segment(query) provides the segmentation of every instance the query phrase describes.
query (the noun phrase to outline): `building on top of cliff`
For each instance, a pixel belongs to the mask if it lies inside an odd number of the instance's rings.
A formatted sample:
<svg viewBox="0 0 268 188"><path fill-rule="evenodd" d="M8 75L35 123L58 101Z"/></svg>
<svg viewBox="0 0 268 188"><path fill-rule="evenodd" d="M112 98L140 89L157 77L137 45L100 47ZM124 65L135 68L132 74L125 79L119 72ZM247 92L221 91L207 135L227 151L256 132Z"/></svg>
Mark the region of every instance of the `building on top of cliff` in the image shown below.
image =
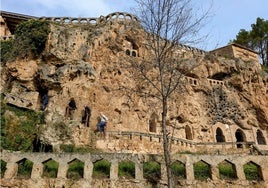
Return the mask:
<svg viewBox="0 0 268 188"><path fill-rule="evenodd" d="M1 9L0 14L0 37L3 39L7 39L11 37L15 34L14 33L16 26L17 25L22 22L28 20L32 19L36 19L37 17L26 15L11 12L3 11Z"/></svg>
<svg viewBox="0 0 268 188"><path fill-rule="evenodd" d="M230 58L236 58L241 59L246 62L251 61L251 62L255 62L259 64L258 54L257 52L250 49L241 45L234 43L215 49L211 51L210 52L218 56L220 56Z"/></svg>

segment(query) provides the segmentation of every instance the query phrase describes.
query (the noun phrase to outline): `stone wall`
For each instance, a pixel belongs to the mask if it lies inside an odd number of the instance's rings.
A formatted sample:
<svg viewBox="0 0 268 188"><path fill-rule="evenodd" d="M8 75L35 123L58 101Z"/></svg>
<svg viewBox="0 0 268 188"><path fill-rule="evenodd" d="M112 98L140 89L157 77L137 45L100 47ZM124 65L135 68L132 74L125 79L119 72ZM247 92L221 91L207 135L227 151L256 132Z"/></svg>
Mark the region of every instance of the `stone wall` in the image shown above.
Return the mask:
<svg viewBox="0 0 268 188"><path fill-rule="evenodd" d="M228 58L237 58L241 59L246 62L250 61L252 62L256 62L254 63L259 64L258 56L257 52L255 52L252 50L245 47L241 46L237 44L231 44L214 50L212 51L211 52L219 56L222 56Z"/></svg>
<svg viewBox="0 0 268 188"><path fill-rule="evenodd" d="M246 62L251 61L258 63L259 63L258 56L257 52L255 52L249 49L247 49L237 45L232 45L234 56L234 57L239 58L240 58L244 61Z"/></svg>
<svg viewBox="0 0 268 188"><path fill-rule="evenodd" d="M31 153L9 152L5 151L1 153L1 159L7 163L4 175L0 182L1 187L20 185L25 183L26 187L44 187L49 182L50 186L59 187L90 187L94 185L94 187L104 186L105 187L123 187L127 184L132 187L151 187L149 183L145 180L143 172L143 164L146 162L153 161L158 163L161 167L161 178L158 183L160 187L165 187L166 176L163 157L158 155L126 154L118 153L102 154L104 153L90 154L74 154L60 153L56 154L50 153ZM221 185L227 185L231 187L243 186L244 187L255 187L259 186L268 187L268 156L240 155L201 155L177 154L172 156L172 162L179 162L184 164L186 179L178 180L176 181L180 183L176 186L183 185L186 187L191 187L199 182L202 187ZM92 177L93 171L94 163L101 160L105 160L110 162L110 174L108 179L97 180ZM67 178L67 173L70 163L76 159L84 163L84 171L82 179L76 180L71 180ZM118 165L123 161L133 162L135 165L135 178L129 180L119 178L118 171ZM200 182L195 179L194 169L193 165L201 161L209 165L210 171L210 178L204 182ZM222 180L217 166L222 162L226 162L232 164L236 172L237 179L233 180ZM242 166L250 162L255 164L259 171L262 181L253 183L247 180ZM26 159L32 161L33 165L30 179L17 179L18 167L18 163ZM47 178L43 178L44 163L52 159L59 163L57 177L51 181ZM70 186L70 182L73 182L74 186Z"/></svg>
<svg viewBox="0 0 268 188"><path fill-rule="evenodd" d="M125 22L126 21L139 21L137 17L131 14L123 12L117 12L109 14L106 16L101 16L98 18L82 18L64 17L44 17L38 18L42 20L47 20L59 23L66 24L85 24L96 25L106 21L114 21L116 22L121 21Z"/></svg>
<svg viewBox="0 0 268 188"><path fill-rule="evenodd" d="M252 152L254 147L264 152L268 152L268 145L261 143L259 145L257 138L257 133L258 129L253 130L256 132L249 131L244 133L249 137L253 134L252 140L242 141L237 141L235 137L235 131L229 130L225 131L225 125L221 126L218 123L217 127L213 127L213 133L214 135L213 142L198 142L184 138L171 136L168 138L171 144L171 153L175 153L183 151L202 153L213 154L217 153L224 154L244 153L248 154ZM96 142L96 147L104 150L110 152L125 152L149 154L156 154L163 153L163 140L161 134L151 133L134 132L122 131L107 131L105 139L99 137ZM217 142L217 133L216 131L218 127L222 127L225 132L225 138L224 142ZM226 133L231 132L228 134Z"/></svg>

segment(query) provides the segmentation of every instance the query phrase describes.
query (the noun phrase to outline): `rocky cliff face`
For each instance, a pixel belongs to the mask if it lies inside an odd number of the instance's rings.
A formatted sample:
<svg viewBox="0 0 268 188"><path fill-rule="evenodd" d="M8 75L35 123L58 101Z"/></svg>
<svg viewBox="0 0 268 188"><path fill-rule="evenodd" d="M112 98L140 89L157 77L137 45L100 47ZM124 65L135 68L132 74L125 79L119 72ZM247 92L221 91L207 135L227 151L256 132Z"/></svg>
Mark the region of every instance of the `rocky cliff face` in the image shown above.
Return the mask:
<svg viewBox="0 0 268 188"><path fill-rule="evenodd" d="M47 91L49 96L49 102L45 112L45 123L39 127L42 131L41 139L50 144L56 146L63 144L73 143L77 145L92 145L91 130L95 130L99 112L104 112L109 118L108 131L124 131L161 133L160 119L161 115L161 109L156 99L147 99L139 97L134 93L127 93L121 86L128 87L135 84L136 80L131 79L129 70L125 68L124 64L131 60L150 59L150 52L145 46L145 31L136 23L131 21L121 22L110 22L106 21L93 26L69 24L51 24L51 30L45 49L39 59L32 60L18 59L1 68L1 92L6 93L6 101L17 106L34 110L39 110L41 105L41 98ZM220 57L181 45L178 49L182 57L198 65L192 72L183 79L185 90L177 93L175 99L170 102L168 125L175 128L174 135L179 138L188 139L198 142L216 142L217 128L222 130L226 141L234 141L238 138L235 133L239 129L244 133L243 141L252 141L256 142L257 130L261 131L262 135L268 142L268 76L262 70L258 63ZM70 121L65 118L65 108L72 96L78 105L74 115L74 120ZM92 111L89 130L80 123L83 109L85 105L89 105Z"/></svg>

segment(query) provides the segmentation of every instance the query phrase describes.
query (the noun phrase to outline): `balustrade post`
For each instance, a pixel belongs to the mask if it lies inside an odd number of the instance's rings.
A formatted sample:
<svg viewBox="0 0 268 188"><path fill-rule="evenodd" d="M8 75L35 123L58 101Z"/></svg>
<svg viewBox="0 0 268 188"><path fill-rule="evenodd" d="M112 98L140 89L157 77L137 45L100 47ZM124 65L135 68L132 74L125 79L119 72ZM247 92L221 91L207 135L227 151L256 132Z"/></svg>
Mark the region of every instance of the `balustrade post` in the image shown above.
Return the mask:
<svg viewBox="0 0 268 188"><path fill-rule="evenodd" d="M41 178L43 171L43 166L45 166L41 163L34 163L32 168L31 177L31 178L35 179L33 178Z"/></svg>
<svg viewBox="0 0 268 188"><path fill-rule="evenodd" d="M94 166L92 162L87 160L85 161L84 170L84 178L87 179L92 179L93 169Z"/></svg>
<svg viewBox="0 0 268 188"><path fill-rule="evenodd" d="M66 179L67 178L68 164L66 163L62 163L60 162L59 164L57 178L62 178Z"/></svg>
<svg viewBox="0 0 268 188"><path fill-rule="evenodd" d="M135 179L138 180L144 180L143 173L143 163L139 162L135 162Z"/></svg>
<svg viewBox="0 0 268 188"><path fill-rule="evenodd" d="M237 178L240 180L246 180L244 172L243 165L239 164L235 164L236 168Z"/></svg>
<svg viewBox="0 0 268 188"><path fill-rule="evenodd" d="M4 178L9 179L13 178L17 175L18 169L18 164L13 162L7 162L6 166L6 170L4 176Z"/></svg>
<svg viewBox="0 0 268 188"><path fill-rule="evenodd" d="M117 180L118 178L118 161L117 160L113 160L111 163L110 174L110 179Z"/></svg>
<svg viewBox="0 0 268 188"><path fill-rule="evenodd" d="M211 176L212 180L218 180L219 178L219 170L217 166L212 166L211 164Z"/></svg>
<svg viewBox="0 0 268 188"><path fill-rule="evenodd" d="M261 168L262 172L263 180L267 182L268 182L268 166L264 167Z"/></svg>
<svg viewBox="0 0 268 188"><path fill-rule="evenodd" d="M195 179L194 177L194 173L193 164L191 161L191 159L187 159L185 166L186 170L186 179L191 181Z"/></svg>
<svg viewBox="0 0 268 188"><path fill-rule="evenodd" d="M161 164L161 181L166 182L168 182L167 176L167 172L165 163L161 163L160 166Z"/></svg>

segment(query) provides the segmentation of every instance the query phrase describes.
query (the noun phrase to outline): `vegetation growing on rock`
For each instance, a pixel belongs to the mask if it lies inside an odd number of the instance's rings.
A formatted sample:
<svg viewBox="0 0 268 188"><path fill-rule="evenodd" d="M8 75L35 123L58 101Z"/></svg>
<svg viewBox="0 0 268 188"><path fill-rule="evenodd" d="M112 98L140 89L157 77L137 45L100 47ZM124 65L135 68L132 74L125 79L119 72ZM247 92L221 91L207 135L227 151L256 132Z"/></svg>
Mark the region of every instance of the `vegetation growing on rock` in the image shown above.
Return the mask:
<svg viewBox="0 0 268 188"><path fill-rule="evenodd" d="M15 38L16 39L7 41L1 42L1 62L6 63L7 61L11 61L16 59L17 58L35 58L39 56L44 49L45 47L49 32L50 32L50 27L49 22L45 21L37 20L30 20L28 21L22 22L21 24L17 25L15 33Z"/></svg>
<svg viewBox="0 0 268 188"><path fill-rule="evenodd" d="M44 121L44 112L38 112L22 109L12 106L6 105L2 99L1 101L1 141L0 148L9 150L18 151L32 151L33 147L33 142L35 138L39 133L37 125Z"/></svg>

